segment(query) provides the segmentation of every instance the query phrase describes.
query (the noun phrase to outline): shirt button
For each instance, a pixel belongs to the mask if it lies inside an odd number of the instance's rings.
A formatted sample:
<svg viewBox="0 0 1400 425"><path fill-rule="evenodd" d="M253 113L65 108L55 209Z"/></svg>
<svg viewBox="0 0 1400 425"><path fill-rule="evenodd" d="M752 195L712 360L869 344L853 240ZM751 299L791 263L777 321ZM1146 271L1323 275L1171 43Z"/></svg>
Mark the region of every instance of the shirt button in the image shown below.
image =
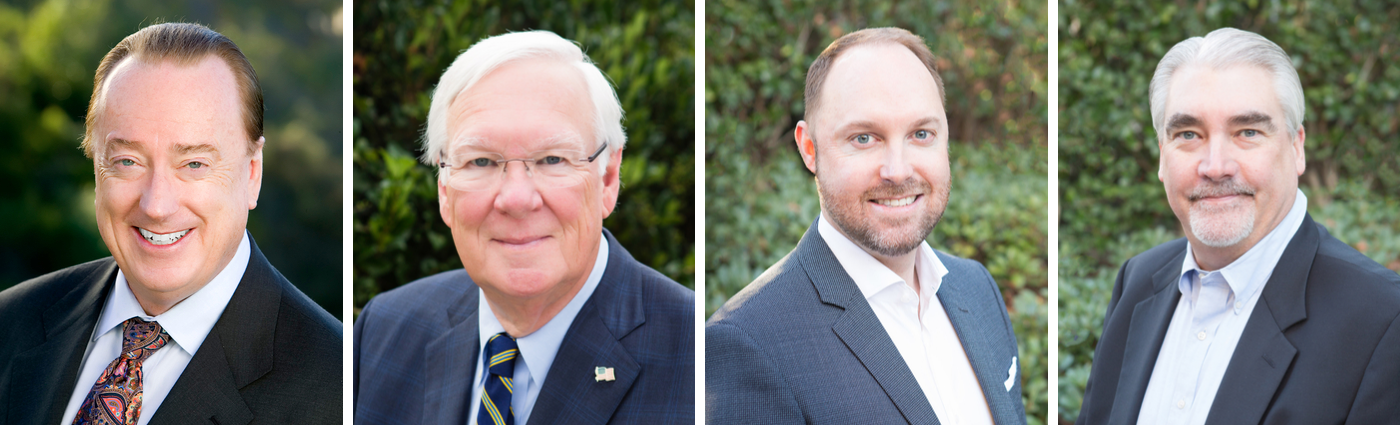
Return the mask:
<svg viewBox="0 0 1400 425"><path fill-rule="evenodd" d="M1207 335L1204 331L1200 331L1197 335L1198 340L1202 340L1203 341L1206 339Z"/></svg>
<svg viewBox="0 0 1400 425"><path fill-rule="evenodd" d="M1178 400L1176 404L1177 408L1182 409L1184 409L1185 405L1184 399L1180 400Z"/></svg>
<svg viewBox="0 0 1400 425"><path fill-rule="evenodd" d="M1235 313L1238 314L1240 313L1243 307L1243 306L1242 302L1236 302L1235 307Z"/></svg>

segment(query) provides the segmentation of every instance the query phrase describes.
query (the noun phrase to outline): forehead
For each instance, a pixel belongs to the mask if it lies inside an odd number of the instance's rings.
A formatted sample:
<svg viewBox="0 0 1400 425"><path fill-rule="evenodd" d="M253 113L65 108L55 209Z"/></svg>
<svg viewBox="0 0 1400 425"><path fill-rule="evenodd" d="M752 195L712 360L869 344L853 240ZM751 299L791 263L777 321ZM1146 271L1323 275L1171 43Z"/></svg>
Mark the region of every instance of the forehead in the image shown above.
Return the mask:
<svg viewBox="0 0 1400 425"><path fill-rule="evenodd" d="M503 150L541 148L545 144L551 144L570 139L587 143L593 139L591 120L593 109L582 73L576 68L560 61L545 59L521 59L506 64L494 70L456 98L449 107L447 127L447 149L467 142Z"/></svg>
<svg viewBox="0 0 1400 425"><path fill-rule="evenodd" d="M852 47L835 60L823 85L817 124L830 130L841 123L860 120L868 121L921 119L931 115L942 119L944 111L935 81L926 67L907 47L893 43L876 43Z"/></svg>
<svg viewBox="0 0 1400 425"><path fill-rule="evenodd" d="M1283 112L1276 93L1272 74L1260 67L1248 65L1237 65L1224 68L1216 68L1204 65L1189 65L1181 68L1172 76L1164 111L1166 117L1182 114L1194 116L1207 122L1224 119L1248 111L1263 112L1282 122Z"/></svg>
<svg viewBox="0 0 1400 425"><path fill-rule="evenodd" d="M178 65L171 61L149 63L133 58L124 59L112 72L103 87L97 140L122 139L142 144L195 143L216 145L235 144L240 146L249 142L244 131L239 94L232 71L222 60L214 56L208 56L191 65Z"/></svg>

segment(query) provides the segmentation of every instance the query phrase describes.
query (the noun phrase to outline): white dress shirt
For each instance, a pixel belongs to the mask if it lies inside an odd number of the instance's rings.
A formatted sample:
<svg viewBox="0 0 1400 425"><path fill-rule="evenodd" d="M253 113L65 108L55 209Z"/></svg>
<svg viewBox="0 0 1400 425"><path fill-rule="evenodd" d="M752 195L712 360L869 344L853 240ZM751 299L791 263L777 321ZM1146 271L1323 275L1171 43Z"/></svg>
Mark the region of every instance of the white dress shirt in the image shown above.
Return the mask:
<svg viewBox="0 0 1400 425"><path fill-rule="evenodd" d="M1172 424L1200 425L1205 423L1220 384L1244 329L1266 284L1285 249L1301 224L1306 213L1307 199L1300 189L1291 208L1281 222L1242 256L1220 270L1204 271L1196 264L1189 242L1177 287L1182 295L1174 312L1150 378L1138 419L1139 425Z"/></svg>
<svg viewBox="0 0 1400 425"><path fill-rule="evenodd" d="M988 405L979 383L955 330L936 295L948 271L926 241L917 250L915 273L920 289L917 293L897 274L842 234L821 215L817 230L846 272L857 285L914 376L940 422L947 425L980 424L993 424Z"/></svg>
<svg viewBox="0 0 1400 425"><path fill-rule="evenodd" d="M511 404L516 424L526 424L549 370L568 329L581 309L600 283L608 259L609 249L606 237L602 238L595 263L583 286L564 308L539 329L529 335L515 340L519 354L514 363ZM491 336L506 331L491 309L484 294L479 288L478 319L479 323L478 362L476 366L470 413L468 424L475 424L481 403L480 398L487 378L480 360L485 356L486 342Z"/></svg>
<svg viewBox="0 0 1400 425"><path fill-rule="evenodd" d="M158 316L148 316L136 299L123 272L118 270L113 289L110 293L95 327L83 358L77 383L72 392L60 424L71 424L92 388L109 364L121 354L123 339L123 323L133 317L159 323L172 340L142 362L142 402L138 425L146 425L153 416L193 356L218 320L239 284L249 262L250 243L246 230L233 258L211 281L195 293Z"/></svg>

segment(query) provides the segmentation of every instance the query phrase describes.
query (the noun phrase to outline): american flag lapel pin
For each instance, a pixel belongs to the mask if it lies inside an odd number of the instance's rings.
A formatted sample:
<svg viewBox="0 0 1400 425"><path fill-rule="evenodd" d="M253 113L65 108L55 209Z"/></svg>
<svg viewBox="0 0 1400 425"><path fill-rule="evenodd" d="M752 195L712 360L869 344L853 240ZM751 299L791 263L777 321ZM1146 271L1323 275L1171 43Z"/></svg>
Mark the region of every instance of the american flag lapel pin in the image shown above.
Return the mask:
<svg viewBox="0 0 1400 425"><path fill-rule="evenodd" d="M611 381L615 381L614 368L610 367L598 366L595 369L595 382Z"/></svg>

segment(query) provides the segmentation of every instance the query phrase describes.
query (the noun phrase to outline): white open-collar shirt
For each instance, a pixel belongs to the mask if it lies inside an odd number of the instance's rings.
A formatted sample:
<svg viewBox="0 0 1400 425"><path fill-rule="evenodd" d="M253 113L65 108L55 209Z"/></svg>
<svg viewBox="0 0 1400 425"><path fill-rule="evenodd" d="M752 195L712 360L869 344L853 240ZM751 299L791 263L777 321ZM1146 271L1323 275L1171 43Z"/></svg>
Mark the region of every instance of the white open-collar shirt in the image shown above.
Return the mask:
<svg viewBox="0 0 1400 425"><path fill-rule="evenodd" d="M909 368L941 423L949 425L976 424L993 424L989 407L966 353L937 295L948 271L926 241L917 248L915 272L920 290L916 293L901 277L834 228L822 215L817 226L819 233L846 272L857 285Z"/></svg>
<svg viewBox="0 0 1400 425"><path fill-rule="evenodd" d="M1203 271L1195 261L1189 242L1178 282L1178 289L1182 295L1176 307L1154 366L1138 417L1138 424L1175 424L1200 425L1205 423L1221 382L1246 325L1266 284L1283 253L1302 223L1306 212L1307 197L1298 189L1293 205L1282 221L1242 256L1220 270Z"/></svg>
<svg viewBox="0 0 1400 425"><path fill-rule="evenodd" d="M71 424L92 388L109 364L121 354L123 339L123 323L133 317L156 322L170 335L171 341L147 358L142 365L143 380L141 412L137 424L144 425L149 422L189 362L222 314L246 271L251 251L249 238L245 231L233 258L210 282L193 294L158 316L148 316L136 299L123 272L118 270L113 289L109 295L86 348L77 383L70 396L61 424Z"/></svg>
<svg viewBox="0 0 1400 425"><path fill-rule="evenodd" d="M607 239L602 237L595 263L583 286L564 308L539 329L529 335L515 339L519 354L514 363L511 404L516 424L526 424L548 373L569 328L582 307L591 296L601 281L609 254ZM488 375L483 373L484 368L481 359L485 358L486 341L492 336L505 330L491 309L484 294L479 288L478 314L479 328L478 353L471 400L472 404L467 424L475 424L481 404L480 398Z"/></svg>

